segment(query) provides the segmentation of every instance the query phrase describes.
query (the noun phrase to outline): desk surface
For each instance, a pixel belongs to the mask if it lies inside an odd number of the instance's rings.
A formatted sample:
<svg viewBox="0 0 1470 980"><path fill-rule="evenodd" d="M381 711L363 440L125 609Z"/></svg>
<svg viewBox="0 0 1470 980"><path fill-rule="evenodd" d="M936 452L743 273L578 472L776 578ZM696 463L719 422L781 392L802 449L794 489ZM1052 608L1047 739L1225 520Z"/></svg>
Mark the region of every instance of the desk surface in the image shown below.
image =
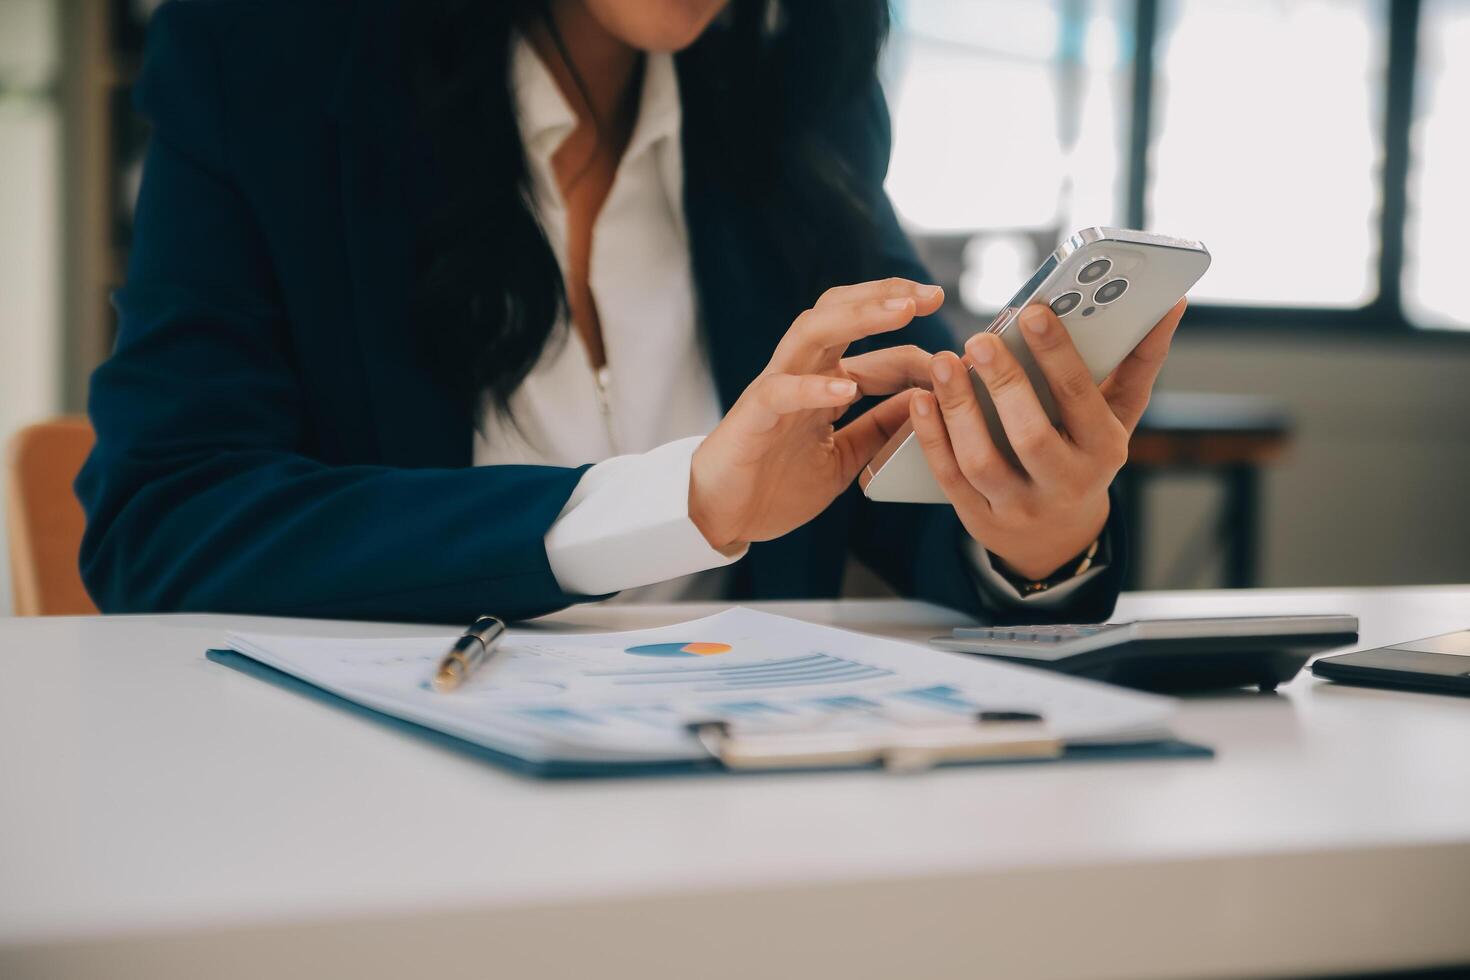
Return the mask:
<svg viewBox="0 0 1470 980"><path fill-rule="evenodd" d="M205 661L202 652L236 627L346 634L423 633L413 627L196 616L0 620L0 975L302 976L324 956L360 977L423 975L564 975L595 968L602 976L1076 976L1279 975L1470 962L1470 699L1337 687L1302 674L1277 694L1186 699L1178 732L1217 748L1216 760L964 768L903 777L873 773L680 778L548 784L517 777L360 720ZM1330 591L1145 594L1125 596L1118 617L1342 611L1359 615L1364 647L1470 626L1470 587ZM787 615L918 640L959 621L954 614L915 602L865 602L764 605ZM709 606L581 607L552 621L608 628L636 628L707 613Z"/></svg>

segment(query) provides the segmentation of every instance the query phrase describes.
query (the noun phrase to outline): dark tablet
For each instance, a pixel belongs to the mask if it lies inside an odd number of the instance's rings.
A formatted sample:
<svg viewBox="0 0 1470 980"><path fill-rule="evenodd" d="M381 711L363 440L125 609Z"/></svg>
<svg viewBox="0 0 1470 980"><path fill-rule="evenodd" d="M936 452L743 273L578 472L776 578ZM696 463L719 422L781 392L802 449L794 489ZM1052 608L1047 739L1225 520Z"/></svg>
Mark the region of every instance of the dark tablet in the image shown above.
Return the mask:
<svg viewBox="0 0 1470 980"><path fill-rule="evenodd" d="M1315 675L1342 683L1433 691L1470 695L1470 629L1386 647L1323 658L1313 664L1312 670Z"/></svg>

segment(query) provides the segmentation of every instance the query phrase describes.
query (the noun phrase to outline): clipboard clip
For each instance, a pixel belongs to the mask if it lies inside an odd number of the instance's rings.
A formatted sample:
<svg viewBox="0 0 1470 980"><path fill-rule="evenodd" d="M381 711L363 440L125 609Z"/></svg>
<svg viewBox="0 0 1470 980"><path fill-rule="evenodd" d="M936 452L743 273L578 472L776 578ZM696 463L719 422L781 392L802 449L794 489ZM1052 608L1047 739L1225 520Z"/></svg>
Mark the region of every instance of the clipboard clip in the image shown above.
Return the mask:
<svg viewBox="0 0 1470 980"><path fill-rule="evenodd" d="M886 727L878 730L812 729L808 730L738 732L729 720L694 721L686 727L711 757L730 770L762 770L863 767L876 764L891 772L919 772L947 762L1025 760L1055 758L1061 755L1065 744L1047 729L1040 714L1014 711L981 711L964 723Z"/></svg>

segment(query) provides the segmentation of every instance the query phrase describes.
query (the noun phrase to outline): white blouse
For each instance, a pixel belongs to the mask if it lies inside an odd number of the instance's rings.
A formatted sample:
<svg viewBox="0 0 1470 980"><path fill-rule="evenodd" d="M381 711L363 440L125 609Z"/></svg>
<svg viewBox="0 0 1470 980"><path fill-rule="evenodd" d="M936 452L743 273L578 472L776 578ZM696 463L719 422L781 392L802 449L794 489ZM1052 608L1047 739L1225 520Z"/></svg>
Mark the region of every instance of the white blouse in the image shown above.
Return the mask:
<svg viewBox="0 0 1470 980"><path fill-rule="evenodd" d="M680 98L672 56L647 55L636 125L592 232L588 283L599 313L607 364L597 372L579 333L564 322L529 375L509 400L514 424L491 409L474 441L476 465L519 463L572 466L593 462L545 539L550 565L564 591L585 594L623 593L619 598L655 601L719 596L724 577L718 570L743 556L714 551L689 519L687 508L690 456L723 415L699 326L683 204ZM513 75L521 136L529 161L536 210L559 265L568 267L567 212L552 167L552 156L576 125L575 114L531 46L522 40L514 52Z"/></svg>
<svg viewBox="0 0 1470 980"><path fill-rule="evenodd" d="M579 466L593 461L545 538L548 560L560 586L567 592L593 595L620 592L619 600L664 601L720 596L729 565L745 554L714 551L691 521L687 510L690 458L723 415L699 324L684 210L680 98L672 55L647 54L636 125L592 233L588 284L599 313L607 364L595 371L580 335L564 322L510 402L514 423L490 407L474 440L475 465L520 464ZM532 46L520 39L514 53L512 70L520 131L530 167L535 210L560 266L567 268L567 212L552 167L552 155L576 126L576 116ZM970 551L987 587L1019 599L1015 589L992 569L983 547ZM1052 605L1096 573L1096 569L1026 601Z"/></svg>

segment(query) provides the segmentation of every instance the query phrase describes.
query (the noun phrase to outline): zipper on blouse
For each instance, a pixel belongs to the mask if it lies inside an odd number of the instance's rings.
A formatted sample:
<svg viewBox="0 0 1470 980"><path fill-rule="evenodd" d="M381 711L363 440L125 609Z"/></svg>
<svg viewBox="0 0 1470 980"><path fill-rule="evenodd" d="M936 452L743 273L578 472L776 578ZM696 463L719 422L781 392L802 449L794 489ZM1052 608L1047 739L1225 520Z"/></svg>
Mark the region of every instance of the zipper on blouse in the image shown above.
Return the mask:
<svg viewBox="0 0 1470 980"><path fill-rule="evenodd" d="M608 388L610 377L609 367L605 364L594 371L594 382L598 404L608 442L612 455L620 455L613 425L611 405L608 393Z"/></svg>

